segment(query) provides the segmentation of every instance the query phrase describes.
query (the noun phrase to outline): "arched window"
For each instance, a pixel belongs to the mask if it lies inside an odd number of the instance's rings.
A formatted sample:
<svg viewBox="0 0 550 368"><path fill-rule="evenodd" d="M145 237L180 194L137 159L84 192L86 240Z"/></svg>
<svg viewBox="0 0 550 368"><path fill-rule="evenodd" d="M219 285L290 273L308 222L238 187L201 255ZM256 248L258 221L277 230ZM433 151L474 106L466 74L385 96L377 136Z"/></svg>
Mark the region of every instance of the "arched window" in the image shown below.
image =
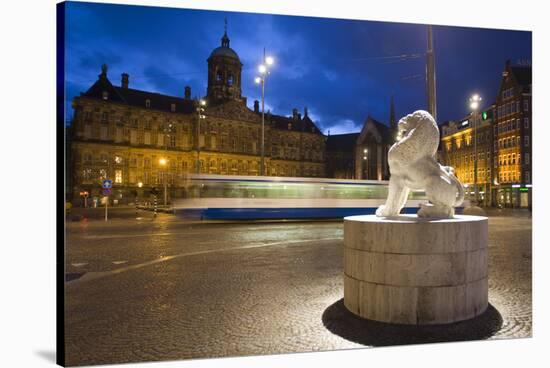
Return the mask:
<svg viewBox="0 0 550 368"><path fill-rule="evenodd" d="M220 82L221 81L223 80L223 75L221 71L217 71L216 76L216 81Z"/></svg>
<svg viewBox="0 0 550 368"><path fill-rule="evenodd" d="M228 86L232 86L234 82L234 78L232 74L231 73L228 77L227 82Z"/></svg>

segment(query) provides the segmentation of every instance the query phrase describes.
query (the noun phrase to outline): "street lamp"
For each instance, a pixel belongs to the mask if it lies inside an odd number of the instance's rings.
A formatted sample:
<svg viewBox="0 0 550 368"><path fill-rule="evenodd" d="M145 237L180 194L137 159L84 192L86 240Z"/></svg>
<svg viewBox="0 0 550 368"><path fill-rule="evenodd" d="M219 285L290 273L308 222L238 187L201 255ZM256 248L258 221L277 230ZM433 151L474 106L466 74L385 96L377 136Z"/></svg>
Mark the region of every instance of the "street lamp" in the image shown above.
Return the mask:
<svg viewBox="0 0 550 368"><path fill-rule="evenodd" d="M167 169L163 171L164 180L164 204L166 207L167 201L167 188L166 173ZM159 160L159 164L164 167L165 166L167 165L167 159L165 158L160 158Z"/></svg>
<svg viewBox="0 0 550 368"><path fill-rule="evenodd" d="M474 196L475 205L478 206L478 197L477 174L477 164L478 160L477 147L477 112L479 108L480 103L482 99L478 94L474 94L474 95L470 97L469 101L470 103L470 107L472 111L472 117L474 125L473 129L474 141Z"/></svg>
<svg viewBox="0 0 550 368"><path fill-rule="evenodd" d="M197 174L200 174L200 125L201 119L205 119L207 115L204 115L206 105L206 101L203 99L198 100L198 105L196 109L197 113L197 157L196 168Z"/></svg>
<svg viewBox="0 0 550 368"><path fill-rule="evenodd" d="M367 162L368 156L368 149L366 148L364 149L363 150L363 158L365 170L365 179L368 179L368 160Z"/></svg>
<svg viewBox="0 0 550 368"><path fill-rule="evenodd" d="M172 123L167 122L165 125L164 129L165 137L165 149L166 155L167 157L168 147L173 127ZM166 207L167 203L167 184L168 168L165 168L167 169L163 172L164 180L164 204ZM161 161L165 161L160 165L165 166L167 162L167 160L163 158L162 158Z"/></svg>
<svg viewBox="0 0 550 368"><path fill-rule="evenodd" d="M262 110L261 114L262 118L261 141L261 155L260 170L260 174L262 177L265 173L264 153L265 129L265 84L269 71L268 67L274 64L274 58L270 56L266 56L264 47L263 62L258 69L260 76L255 77L255 83L261 84L262 94Z"/></svg>

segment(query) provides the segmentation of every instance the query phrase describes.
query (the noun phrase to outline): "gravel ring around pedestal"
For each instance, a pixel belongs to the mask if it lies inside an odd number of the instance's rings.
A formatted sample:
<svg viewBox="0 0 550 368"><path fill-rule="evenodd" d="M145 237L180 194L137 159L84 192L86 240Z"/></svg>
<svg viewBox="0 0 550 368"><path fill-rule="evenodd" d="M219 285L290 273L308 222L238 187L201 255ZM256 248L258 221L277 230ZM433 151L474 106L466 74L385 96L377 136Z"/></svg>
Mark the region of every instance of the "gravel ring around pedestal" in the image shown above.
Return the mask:
<svg viewBox="0 0 550 368"><path fill-rule="evenodd" d="M497 309L490 304L484 313L472 319L448 324L436 325L424 325L423 326L383 323L359 317L346 309L342 298L328 307L324 312L322 316L323 325L331 332L349 341L368 346L384 346L463 341L481 340L488 339L499 331L503 324L503 318Z"/></svg>

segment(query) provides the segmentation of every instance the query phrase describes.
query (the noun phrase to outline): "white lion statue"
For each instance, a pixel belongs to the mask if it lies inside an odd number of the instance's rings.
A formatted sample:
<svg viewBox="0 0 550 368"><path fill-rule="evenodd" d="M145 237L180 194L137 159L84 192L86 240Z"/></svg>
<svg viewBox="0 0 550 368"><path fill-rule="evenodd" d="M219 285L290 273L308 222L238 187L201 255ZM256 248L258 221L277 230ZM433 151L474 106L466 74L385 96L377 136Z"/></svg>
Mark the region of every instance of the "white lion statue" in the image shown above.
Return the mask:
<svg viewBox="0 0 550 368"><path fill-rule="evenodd" d="M389 191L386 203L377 209L376 215L382 217L397 216L405 205L410 190L424 190L430 203L422 204L418 212L418 217L454 218L454 208L462 203L464 198L464 190L462 185L455 176L453 167L439 165L435 157L440 139L438 127L434 119L427 111L419 110L402 118L398 124L398 140L390 149L388 153L388 160L390 172Z"/></svg>

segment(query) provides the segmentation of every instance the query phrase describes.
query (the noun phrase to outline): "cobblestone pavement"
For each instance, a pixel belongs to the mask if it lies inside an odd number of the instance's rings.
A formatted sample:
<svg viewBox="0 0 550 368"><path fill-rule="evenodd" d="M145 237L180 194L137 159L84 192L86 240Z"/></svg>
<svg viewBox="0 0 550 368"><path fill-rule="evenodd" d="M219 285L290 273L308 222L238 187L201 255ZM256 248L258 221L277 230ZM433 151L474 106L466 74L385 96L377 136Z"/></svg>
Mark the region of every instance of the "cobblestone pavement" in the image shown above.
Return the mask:
<svg viewBox="0 0 550 368"><path fill-rule="evenodd" d="M527 212L492 212L489 223L490 247L490 309L477 319L447 326L434 326L422 329L387 325L357 319L343 308L342 252L343 222L317 222L206 224L184 223L169 215L161 215L155 220L145 216L138 220L132 217L106 223L99 221L67 223L67 271L69 280L66 284L66 350L68 365L98 364L330 350L397 344L531 336L531 220Z"/></svg>

